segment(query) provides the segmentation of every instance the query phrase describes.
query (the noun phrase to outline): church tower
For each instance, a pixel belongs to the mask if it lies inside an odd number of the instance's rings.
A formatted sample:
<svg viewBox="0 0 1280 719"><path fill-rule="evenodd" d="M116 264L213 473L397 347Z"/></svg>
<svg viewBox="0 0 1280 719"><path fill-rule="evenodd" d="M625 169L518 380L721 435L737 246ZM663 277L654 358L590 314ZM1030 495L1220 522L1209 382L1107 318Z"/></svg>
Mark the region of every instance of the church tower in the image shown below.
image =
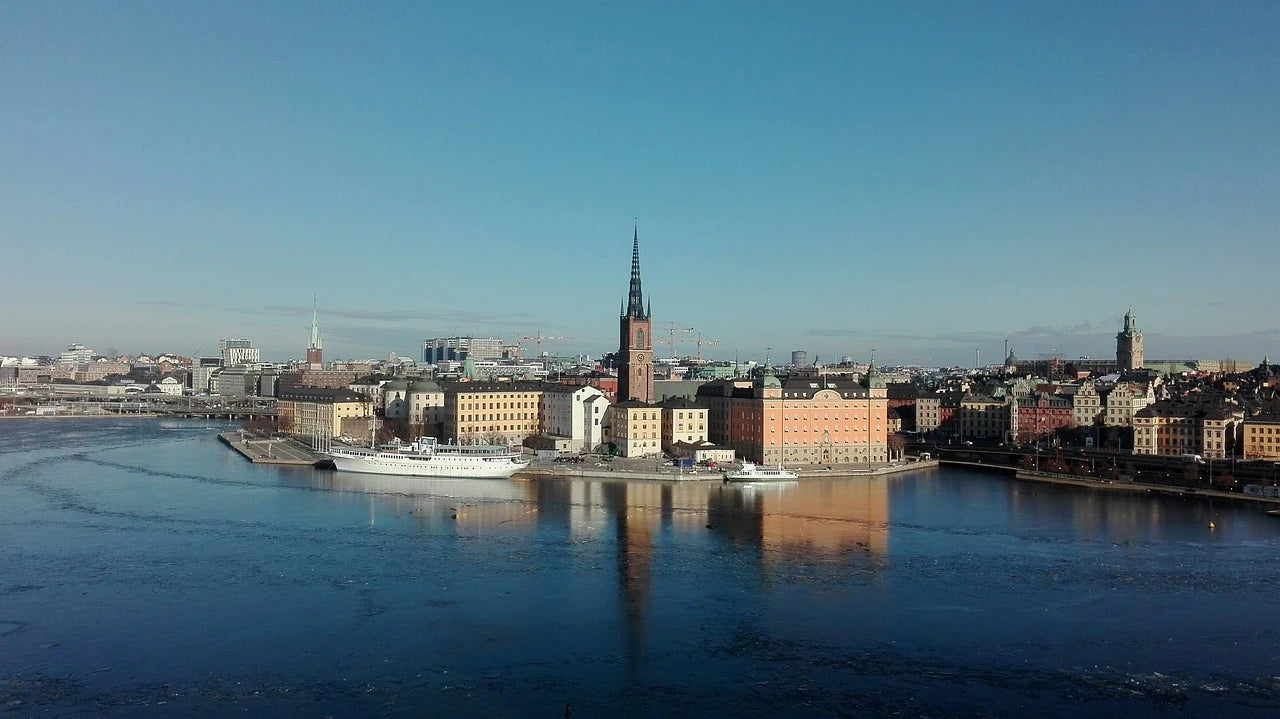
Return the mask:
<svg viewBox="0 0 1280 719"><path fill-rule="evenodd" d="M648 404L653 403L654 389L652 358L652 338L650 312L645 306L641 285L638 245L638 227L633 232L633 247L630 282L627 301L620 319L620 342L618 352L618 401L636 400Z"/></svg>
<svg viewBox="0 0 1280 719"><path fill-rule="evenodd" d="M1130 307L1124 318L1124 326L1121 332L1117 334L1117 367L1119 371L1141 369L1144 364L1144 351L1142 334L1136 327L1134 316Z"/></svg>
<svg viewBox="0 0 1280 719"><path fill-rule="evenodd" d="M322 344L320 331L318 325L315 299L313 296L313 316L311 330L310 342L306 352L306 362L309 369L322 369Z"/></svg>

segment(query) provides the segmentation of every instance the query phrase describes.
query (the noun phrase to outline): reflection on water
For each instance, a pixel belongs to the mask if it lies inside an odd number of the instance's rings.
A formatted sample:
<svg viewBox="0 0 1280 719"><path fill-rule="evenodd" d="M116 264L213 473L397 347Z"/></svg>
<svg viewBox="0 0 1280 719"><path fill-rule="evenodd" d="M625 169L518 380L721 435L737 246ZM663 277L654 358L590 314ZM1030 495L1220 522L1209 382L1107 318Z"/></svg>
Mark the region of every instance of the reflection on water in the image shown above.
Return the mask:
<svg viewBox="0 0 1280 719"><path fill-rule="evenodd" d="M1280 523L1254 510L1165 497L1121 496L1011 482L1004 476L942 469L889 478L824 478L783 485L581 480L472 480L407 478L249 464L206 434L142 421L0 424L0 708L21 715L226 715L389 715L560 716L569 701L576 716L1266 716L1280 716L1280 634L1273 617L1280 576Z"/></svg>

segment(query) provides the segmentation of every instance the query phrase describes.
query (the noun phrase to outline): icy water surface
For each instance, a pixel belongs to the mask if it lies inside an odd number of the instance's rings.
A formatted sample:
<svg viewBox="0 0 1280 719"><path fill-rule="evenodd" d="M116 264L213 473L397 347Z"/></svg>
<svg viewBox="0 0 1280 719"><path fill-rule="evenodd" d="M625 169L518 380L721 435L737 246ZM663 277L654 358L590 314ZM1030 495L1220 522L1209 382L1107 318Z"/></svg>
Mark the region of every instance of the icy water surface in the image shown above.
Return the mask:
<svg viewBox="0 0 1280 719"><path fill-rule="evenodd" d="M1022 485L997 476L941 469L878 479L830 479L755 488L706 483L417 480L251 465L220 444L207 423L135 420L0 420L0 714L19 716L565 716L678 716L1145 717L1280 716L1280 522L1254 509Z"/></svg>

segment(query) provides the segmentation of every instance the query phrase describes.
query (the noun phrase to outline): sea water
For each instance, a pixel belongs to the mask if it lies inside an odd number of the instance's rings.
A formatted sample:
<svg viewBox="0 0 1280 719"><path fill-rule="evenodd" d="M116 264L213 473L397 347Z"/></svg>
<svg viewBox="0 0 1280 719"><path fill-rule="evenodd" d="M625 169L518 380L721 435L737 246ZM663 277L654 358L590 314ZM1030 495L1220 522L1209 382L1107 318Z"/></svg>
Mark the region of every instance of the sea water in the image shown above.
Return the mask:
<svg viewBox="0 0 1280 719"><path fill-rule="evenodd" d="M943 468L886 477L829 478L777 485L565 479L431 480L252 465L216 440L230 425L154 419L0 419L0 715L31 716L612 716L1258 716L1280 716L1280 523L1255 507L1024 484L1001 475Z"/></svg>

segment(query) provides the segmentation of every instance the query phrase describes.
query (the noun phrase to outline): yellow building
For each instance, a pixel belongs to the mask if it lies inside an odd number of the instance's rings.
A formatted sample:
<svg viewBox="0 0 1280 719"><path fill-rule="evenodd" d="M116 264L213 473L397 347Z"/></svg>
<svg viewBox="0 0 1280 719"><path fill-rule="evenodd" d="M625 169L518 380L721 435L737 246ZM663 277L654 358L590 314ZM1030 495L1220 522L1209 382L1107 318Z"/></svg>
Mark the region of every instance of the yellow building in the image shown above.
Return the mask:
<svg viewBox="0 0 1280 719"><path fill-rule="evenodd" d="M1242 408L1219 401L1164 400L1156 402L1136 412L1133 417L1135 454L1166 455L1199 454L1207 458L1224 459L1234 452L1235 427L1244 419Z"/></svg>
<svg viewBox="0 0 1280 719"><path fill-rule="evenodd" d="M698 444L708 441L707 425L708 409L686 398L680 397L672 397L658 404L662 412L662 449L671 454L671 448L675 443Z"/></svg>
<svg viewBox="0 0 1280 719"><path fill-rule="evenodd" d="M277 415L280 429L296 436L321 439L325 441L341 435L343 431L343 420L350 418L367 418L371 416L372 405L368 397L344 388L322 388L294 387L283 389L277 398Z"/></svg>
<svg viewBox="0 0 1280 719"><path fill-rule="evenodd" d="M606 411L606 441L614 446L614 450L622 457L643 457L658 456L662 454L663 420L663 411L657 406L633 400L611 404Z"/></svg>
<svg viewBox="0 0 1280 719"><path fill-rule="evenodd" d="M461 444L478 443L521 445L526 438L538 434L540 429L539 405L542 389L541 382L502 382L459 381L444 383L444 406L443 413L445 441L456 441Z"/></svg>
<svg viewBox="0 0 1280 719"><path fill-rule="evenodd" d="M1244 419L1242 432L1243 460L1280 460L1280 414L1263 414Z"/></svg>

